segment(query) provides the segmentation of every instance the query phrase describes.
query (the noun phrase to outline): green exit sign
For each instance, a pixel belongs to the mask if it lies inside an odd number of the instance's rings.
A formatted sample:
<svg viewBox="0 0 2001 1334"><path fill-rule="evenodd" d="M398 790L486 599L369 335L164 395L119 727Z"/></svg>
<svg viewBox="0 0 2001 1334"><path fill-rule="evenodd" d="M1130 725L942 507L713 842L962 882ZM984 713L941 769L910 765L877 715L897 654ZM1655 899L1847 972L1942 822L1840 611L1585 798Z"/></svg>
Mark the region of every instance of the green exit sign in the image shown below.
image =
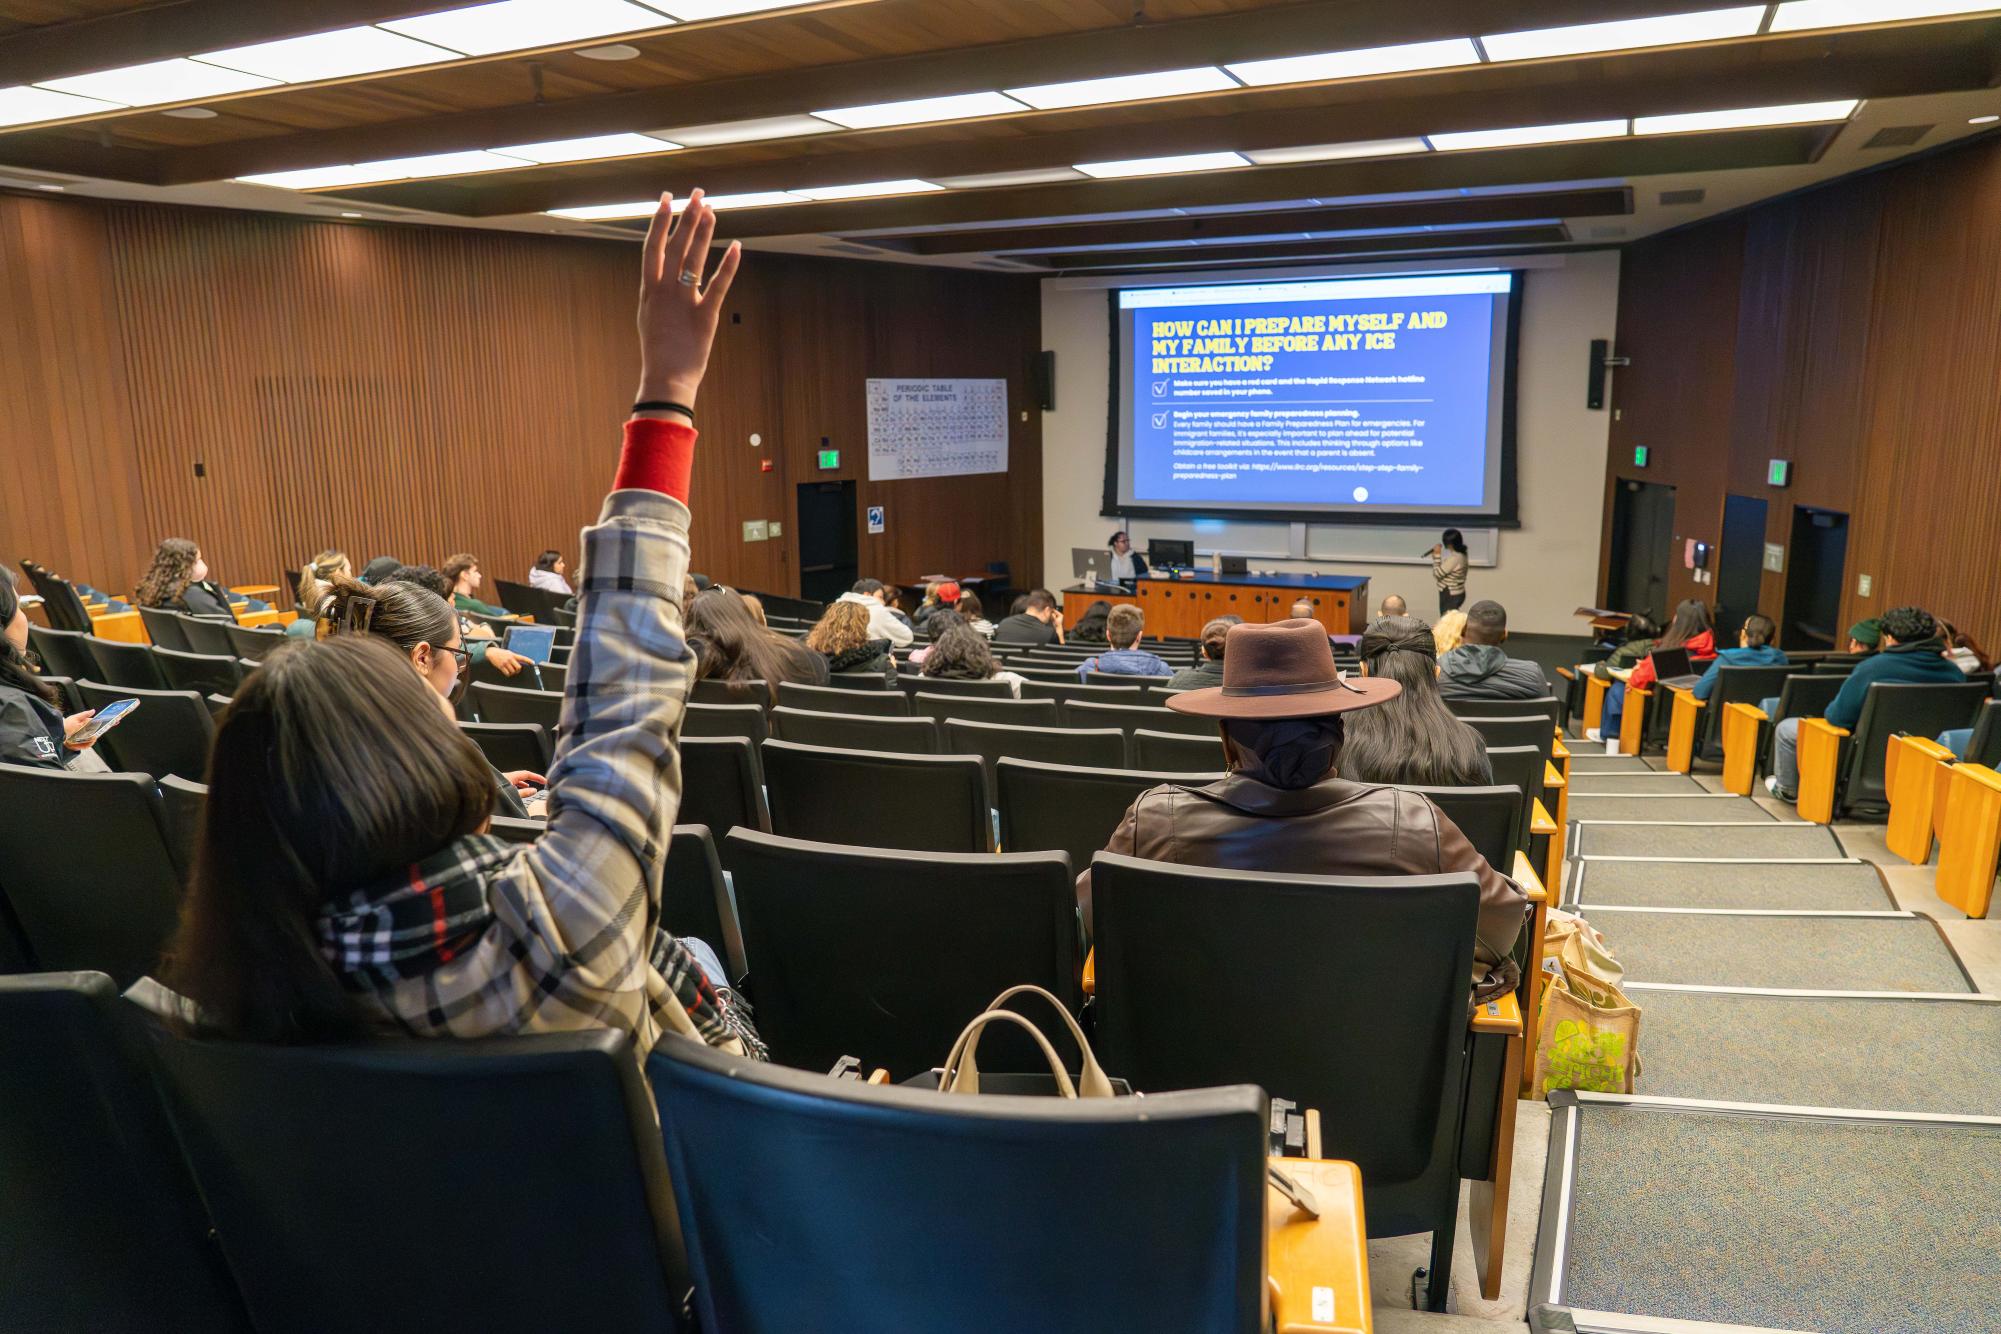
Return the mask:
<svg viewBox="0 0 2001 1334"><path fill-rule="evenodd" d="M833 470L840 468L840 455L838 449L823 449L818 452L818 467L823 470Z"/></svg>
<svg viewBox="0 0 2001 1334"><path fill-rule="evenodd" d="M1781 459L1771 459L1768 465L1768 484L1773 487L1784 487L1789 484L1791 467L1790 461Z"/></svg>
<svg viewBox="0 0 2001 1334"><path fill-rule="evenodd" d="M1649 447L1644 445L1636 445L1633 450L1633 466L1637 468L1644 468L1648 465L1649 457Z"/></svg>

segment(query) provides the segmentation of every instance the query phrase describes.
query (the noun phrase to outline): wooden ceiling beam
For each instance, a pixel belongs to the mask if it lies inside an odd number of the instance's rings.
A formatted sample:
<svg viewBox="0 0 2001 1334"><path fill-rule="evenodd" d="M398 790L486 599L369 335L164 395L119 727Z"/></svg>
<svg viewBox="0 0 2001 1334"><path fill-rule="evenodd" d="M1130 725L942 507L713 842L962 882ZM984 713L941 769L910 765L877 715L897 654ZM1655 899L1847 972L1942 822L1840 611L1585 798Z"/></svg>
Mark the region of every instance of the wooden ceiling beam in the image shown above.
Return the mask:
<svg viewBox="0 0 2001 1334"><path fill-rule="evenodd" d="M1198 107L1170 101L1153 105L1155 120L1085 111L1004 118L1007 127L976 130L920 127L762 145L754 158L722 148L362 188L341 194L408 207L494 216L640 199L666 189L730 194L857 182L1066 167L1076 163L1209 151L1240 151L1414 136L1439 132L1717 109L1750 97L1759 106L1858 97L1911 96L1983 86L1991 56L1979 46L1926 47L1889 29L1830 53L1820 41L1788 42L1779 47L1685 48L1586 62L1464 67L1431 75L1218 94ZM1734 90L1755 79L1755 95Z"/></svg>
<svg viewBox="0 0 2001 1334"><path fill-rule="evenodd" d="M1814 161L1831 136L1831 126L1801 126L1386 158L1115 180L1097 180L726 211L719 232L730 239L911 229L962 223L1000 224L1016 220L1043 221L1092 215L1438 190L1497 187L1800 164Z"/></svg>
<svg viewBox="0 0 2001 1334"><path fill-rule="evenodd" d="M1260 58L1277 55L1460 36L1495 26L1488 0L1428 0L1420 6L1385 0L1308 0L1297 4L942 50L545 103L525 104L239 141L171 152L166 175L179 184L373 159L605 133L801 113L816 109ZM1510 8L1509 23L1535 27L1674 11L1673 0L1523 0Z"/></svg>
<svg viewBox="0 0 2001 1334"><path fill-rule="evenodd" d="M1607 187L1364 204L1330 204L1308 209L1279 209L1267 212L1213 214L1115 222L1053 224L989 230L931 231L861 237L869 245L921 255L1006 252L1030 248L1080 247L1141 242L1202 241L1287 231L1300 232L1468 223L1496 223L1530 219L1629 215L1634 205L1630 186Z"/></svg>
<svg viewBox="0 0 2001 1334"><path fill-rule="evenodd" d="M1254 244L1174 246L1132 250L1095 250L1006 257L1058 271L1113 268L1151 264L1198 268L1207 263L1241 260L1320 259L1382 253L1417 253L1439 250L1562 243L1571 239L1564 225L1509 227L1450 233L1408 233L1384 236L1310 239L1294 238Z"/></svg>
<svg viewBox="0 0 2001 1334"><path fill-rule="evenodd" d="M447 6L439 0L171 0L167 3L132 8L31 27L0 36L0 87L19 85L299 35L429 13Z"/></svg>

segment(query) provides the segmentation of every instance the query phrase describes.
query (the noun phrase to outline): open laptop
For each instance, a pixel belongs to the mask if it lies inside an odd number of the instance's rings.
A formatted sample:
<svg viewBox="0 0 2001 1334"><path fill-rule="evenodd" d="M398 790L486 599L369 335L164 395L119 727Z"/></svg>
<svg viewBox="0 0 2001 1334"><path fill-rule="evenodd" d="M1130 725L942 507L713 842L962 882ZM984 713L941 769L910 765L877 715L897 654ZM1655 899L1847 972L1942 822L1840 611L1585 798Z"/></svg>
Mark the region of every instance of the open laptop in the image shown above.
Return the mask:
<svg viewBox="0 0 2001 1334"><path fill-rule="evenodd" d="M1651 654L1657 679L1664 685L1690 686L1700 679L1700 673L1696 672L1686 648L1671 648L1655 649Z"/></svg>
<svg viewBox="0 0 2001 1334"><path fill-rule="evenodd" d="M1086 586L1093 589L1104 588L1119 591L1129 591L1124 586L1112 580L1109 574L1111 556L1108 550L1103 548L1072 548L1073 574Z"/></svg>
<svg viewBox="0 0 2001 1334"><path fill-rule="evenodd" d="M555 627L538 625L515 625L508 628L505 646L510 650L540 665L549 662L555 634Z"/></svg>

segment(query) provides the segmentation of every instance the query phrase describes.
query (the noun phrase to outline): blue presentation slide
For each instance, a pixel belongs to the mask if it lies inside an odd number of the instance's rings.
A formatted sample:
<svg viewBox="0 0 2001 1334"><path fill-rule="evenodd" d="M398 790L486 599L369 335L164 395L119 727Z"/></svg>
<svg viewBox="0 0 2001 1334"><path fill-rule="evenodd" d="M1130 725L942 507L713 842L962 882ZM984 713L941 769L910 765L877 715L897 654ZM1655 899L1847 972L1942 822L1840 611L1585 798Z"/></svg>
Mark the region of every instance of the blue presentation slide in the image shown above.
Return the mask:
<svg viewBox="0 0 2001 1334"><path fill-rule="evenodd" d="M1511 274L1475 273L1121 291L1119 297L1125 332L1132 494L1139 503L1222 505L1322 505L1419 508L1492 505L1500 410L1499 374Z"/></svg>

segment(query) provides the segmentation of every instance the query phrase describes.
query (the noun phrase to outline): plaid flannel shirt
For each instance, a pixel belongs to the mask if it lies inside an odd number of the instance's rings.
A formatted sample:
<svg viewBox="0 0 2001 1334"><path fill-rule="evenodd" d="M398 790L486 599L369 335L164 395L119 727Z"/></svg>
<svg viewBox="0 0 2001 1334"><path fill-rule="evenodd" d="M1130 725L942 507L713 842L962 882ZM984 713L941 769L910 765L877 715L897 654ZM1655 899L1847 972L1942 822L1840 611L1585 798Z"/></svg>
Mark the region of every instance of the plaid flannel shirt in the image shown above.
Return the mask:
<svg viewBox="0 0 2001 1334"><path fill-rule="evenodd" d="M689 510L670 495L635 489L611 492L598 524L582 533L585 581L580 591L576 639L549 781L548 832L485 877L492 922L466 949L425 974L369 987L360 998L388 1023L416 1035L466 1037L611 1027L632 1032L643 1051L671 1032L739 1054L761 1054L760 1043L730 1008L720 1004L685 948L659 927L664 860L682 791L678 743L695 661L682 633L681 585L689 566Z"/></svg>

